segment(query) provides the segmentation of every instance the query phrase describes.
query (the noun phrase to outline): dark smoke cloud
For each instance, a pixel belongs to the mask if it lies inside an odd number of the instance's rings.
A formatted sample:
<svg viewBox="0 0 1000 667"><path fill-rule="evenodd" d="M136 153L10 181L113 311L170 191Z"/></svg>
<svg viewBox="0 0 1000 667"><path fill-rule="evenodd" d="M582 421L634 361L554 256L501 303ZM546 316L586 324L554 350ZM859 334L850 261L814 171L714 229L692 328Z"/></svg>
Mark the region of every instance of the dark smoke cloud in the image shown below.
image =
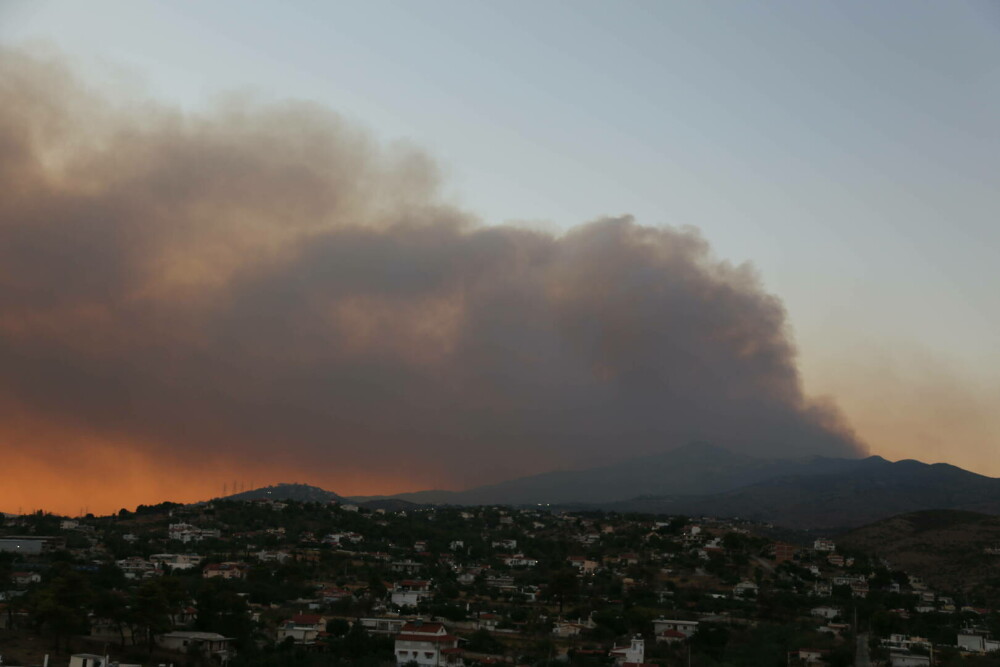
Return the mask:
<svg viewBox="0 0 1000 667"><path fill-rule="evenodd" d="M752 268L715 261L697 230L642 227L627 216L590 222L560 236L512 227L488 227L438 199L435 166L417 151L383 149L332 113L308 104L224 103L206 113L182 113L147 101L118 102L91 92L57 61L5 50L0 58L0 417L38 420L176 460L212 451L225 458L298 462L303 470L382 473L420 485L461 486L509 475L618 459L702 439L764 455L855 455L862 450L835 408L804 397L782 304L763 290ZM38 451L58 451L59 442L44 442Z"/></svg>

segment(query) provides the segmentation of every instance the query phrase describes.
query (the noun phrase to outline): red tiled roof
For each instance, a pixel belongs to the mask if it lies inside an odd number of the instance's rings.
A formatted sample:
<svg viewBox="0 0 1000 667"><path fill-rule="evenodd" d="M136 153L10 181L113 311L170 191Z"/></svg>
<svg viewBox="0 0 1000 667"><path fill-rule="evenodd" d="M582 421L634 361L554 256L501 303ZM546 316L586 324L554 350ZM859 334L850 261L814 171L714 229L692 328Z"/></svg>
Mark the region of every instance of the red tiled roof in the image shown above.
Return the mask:
<svg viewBox="0 0 1000 667"><path fill-rule="evenodd" d="M455 636L446 634L442 635L426 635L418 634L402 633L395 637L396 640L403 641L438 643L444 643L455 642L458 638Z"/></svg>
<svg viewBox="0 0 1000 667"><path fill-rule="evenodd" d="M323 622L324 620L323 616L312 614L299 614L292 617L291 621L298 625L316 625Z"/></svg>
<svg viewBox="0 0 1000 667"><path fill-rule="evenodd" d="M402 633L425 633L434 634L444 630L443 624L439 623L430 623L432 622L418 624L411 622L407 622L402 628Z"/></svg>

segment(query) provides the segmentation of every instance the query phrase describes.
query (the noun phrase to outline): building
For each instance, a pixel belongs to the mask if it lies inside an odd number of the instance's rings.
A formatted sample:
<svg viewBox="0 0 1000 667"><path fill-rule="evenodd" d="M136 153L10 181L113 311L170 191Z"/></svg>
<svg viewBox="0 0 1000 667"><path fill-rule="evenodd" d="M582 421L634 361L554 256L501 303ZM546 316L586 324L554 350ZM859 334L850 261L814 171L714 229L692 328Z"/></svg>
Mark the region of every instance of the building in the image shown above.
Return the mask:
<svg viewBox="0 0 1000 667"><path fill-rule="evenodd" d="M668 619L657 618L653 620L654 632L658 638L665 633L670 631L680 633L686 638L693 636L697 631L699 623L695 621Z"/></svg>
<svg viewBox="0 0 1000 667"><path fill-rule="evenodd" d="M966 651L982 654L1000 650L1000 640L990 639L981 634L976 634L960 633L957 637L957 646Z"/></svg>
<svg viewBox="0 0 1000 667"><path fill-rule="evenodd" d="M8 536L0 538L0 552L6 552L15 553L27 556L39 555L65 549L66 541L64 537L42 536Z"/></svg>
<svg viewBox="0 0 1000 667"><path fill-rule="evenodd" d="M449 663L448 655L455 653L448 649L458 649L458 638L449 634L442 623L425 623L417 621L406 623L395 639L395 650L397 665L401 666L414 660L418 665L429 667Z"/></svg>
<svg viewBox="0 0 1000 667"><path fill-rule="evenodd" d="M207 657L218 660L223 663L227 662L233 655L231 644L233 640L216 633L188 631L175 631L158 636L156 640L158 645L165 649L177 651L186 653L195 650Z"/></svg>
<svg viewBox="0 0 1000 667"><path fill-rule="evenodd" d="M69 667L109 667L108 662L108 657L94 654L75 654L70 657Z"/></svg>
<svg viewBox="0 0 1000 667"><path fill-rule="evenodd" d="M813 548L815 551L822 552L834 552L836 549L835 543L831 540L823 538L819 538L814 541Z"/></svg>
<svg viewBox="0 0 1000 667"><path fill-rule="evenodd" d="M625 647L616 647L611 649L610 655L618 666L629 667L644 664L644 641L639 635L631 639L629 646Z"/></svg>
<svg viewBox="0 0 1000 667"><path fill-rule="evenodd" d="M290 638L294 644L307 646L315 644L321 633L325 633L326 625L326 620L323 616L312 614L298 614L285 622L278 628L277 635L278 642L284 642Z"/></svg>
<svg viewBox="0 0 1000 667"><path fill-rule="evenodd" d="M395 617L372 617L368 618L362 618L358 620L369 633L382 634L389 634L393 635L401 632L404 625L410 622L406 619Z"/></svg>
<svg viewBox="0 0 1000 667"><path fill-rule="evenodd" d="M392 603L399 606L417 606L423 599L431 596L430 585L430 581L420 580L402 580L395 585L390 598Z"/></svg>
<svg viewBox="0 0 1000 667"><path fill-rule="evenodd" d="M203 578L209 578L220 577L224 579L245 579L247 566L241 563L227 562L223 563L215 563L207 565L203 572Z"/></svg>

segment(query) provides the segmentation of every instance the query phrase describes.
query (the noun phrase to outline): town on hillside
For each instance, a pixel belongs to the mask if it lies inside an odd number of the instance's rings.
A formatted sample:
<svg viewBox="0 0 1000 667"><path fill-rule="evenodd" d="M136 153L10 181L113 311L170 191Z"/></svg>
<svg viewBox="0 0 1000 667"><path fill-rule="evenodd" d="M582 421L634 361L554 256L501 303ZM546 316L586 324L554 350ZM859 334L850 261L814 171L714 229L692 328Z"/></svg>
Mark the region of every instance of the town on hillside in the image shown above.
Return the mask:
<svg viewBox="0 0 1000 667"><path fill-rule="evenodd" d="M795 533L736 519L487 507L364 507L345 501L223 500L191 505L165 503L103 517L66 518L42 512L5 518L0 534L0 664L4 667L212 667L315 667L327 665L470 667L474 665L732 667L937 667L1000 665L1000 604L989 588L935 589L926 573L904 571L878 554L844 548L834 535ZM1000 550L984 549L983 558L993 559L1000 578Z"/></svg>

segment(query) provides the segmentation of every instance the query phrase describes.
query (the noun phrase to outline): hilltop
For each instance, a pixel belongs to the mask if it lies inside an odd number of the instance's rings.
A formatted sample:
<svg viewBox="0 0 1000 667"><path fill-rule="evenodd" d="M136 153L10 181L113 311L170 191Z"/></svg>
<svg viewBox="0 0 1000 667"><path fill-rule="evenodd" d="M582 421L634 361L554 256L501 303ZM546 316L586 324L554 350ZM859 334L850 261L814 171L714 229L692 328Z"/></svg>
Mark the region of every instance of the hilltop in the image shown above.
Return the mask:
<svg viewBox="0 0 1000 667"><path fill-rule="evenodd" d="M343 502L344 498L333 492L311 485L295 483L279 483L274 485L263 487L227 496L221 499L227 500L246 501L270 499L286 501L291 500L301 502Z"/></svg>

